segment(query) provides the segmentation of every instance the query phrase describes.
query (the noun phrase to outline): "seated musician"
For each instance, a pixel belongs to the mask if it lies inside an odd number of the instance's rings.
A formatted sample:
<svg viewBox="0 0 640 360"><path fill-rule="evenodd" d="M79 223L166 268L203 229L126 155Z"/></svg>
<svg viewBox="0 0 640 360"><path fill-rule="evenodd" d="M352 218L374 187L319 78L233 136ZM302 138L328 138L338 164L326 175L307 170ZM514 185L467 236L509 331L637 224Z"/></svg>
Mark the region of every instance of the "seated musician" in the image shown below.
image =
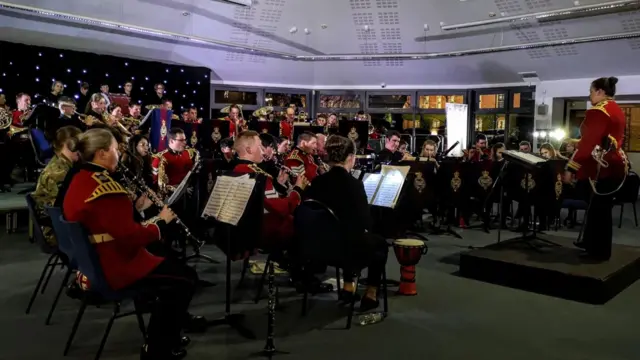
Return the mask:
<svg viewBox="0 0 640 360"><path fill-rule="evenodd" d="M75 143L82 130L72 126L66 126L59 129L56 134L56 138L53 144L55 155L40 174L35 191L31 194L36 204L39 221L45 239L49 245L56 246L57 242L51 225L51 221L48 216L45 207L53 206L58 193L59 186L61 185L66 175L78 159L78 154L69 149L75 147Z"/></svg>
<svg viewBox="0 0 640 360"><path fill-rule="evenodd" d="M295 121L295 108L289 107L286 110L286 115L284 119L280 123L280 135L289 139L292 139L293 135L293 124Z"/></svg>
<svg viewBox="0 0 640 360"><path fill-rule="evenodd" d="M236 154L234 150L234 142L233 138L229 137L230 138L225 138L220 141L220 150L215 152L214 155L215 158L219 159L219 169L223 171L227 171L231 170L235 167L237 159Z"/></svg>
<svg viewBox="0 0 640 360"><path fill-rule="evenodd" d="M273 183L278 182L283 186L288 177L282 170L276 179L258 166L263 160L262 142L256 131L244 131L237 136L234 147L239 159L233 171L240 174L249 173L257 173L264 174L267 178L265 189L265 198L264 202L265 212L263 220L263 237L257 247L267 249L276 248L280 249L289 245L293 236L293 213L295 209L301 202L301 195L308 183L303 173L297 177L294 188L286 197L280 199Z"/></svg>
<svg viewBox="0 0 640 360"><path fill-rule="evenodd" d="M388 246L383 238L371 233L373 220L370 211L363 183L353 177L350 173L356 161L356 148L353 141L341 136L335 135L328 138L326 143L327 159L332 168L326 174L316 177L307 191L307 196L328 206L340 221L343 232L343 239L349 242L348 246L350 253L346 255L351 259L353 268L344 270L344 286L340 293L341 298L346 301L350 301L355 292L354 273L364 267L368 267L368 277L369 285L364 296L360 302L361 312L376 308L379 304L377 297L377 291L381 282L382 272L386 264L388 252Z"/></svg>
<svg viewBox="0 0 640 360"><path fill-rule="evenodd" d="M553 160L566 159L564 156L560 155L559 151L556 151L553 145L549 143L545 143L540 146L540 156L544 158L549 160Z"/></svg>
<svg viewBox="0 0 640 360"><path fill-rule="evenodd" d="M398 151L402 153L407 153L408 151L408 145L407 141L403 140L401 140L398 149Z"/></svg>
<svg viewBox="0 0 640 360"><path fill-rule="evenodd" d="M325 134L316 134L317 141L316 154L318 156L324 161L326 157L325 145L327 137Z"/></svg>
<svg viewBox="0 0 640 360"><path fill-rule="evenodd" d="M159 191L162 196L169 196L181 182L193 167L196 155L196 150L191 148L186 149L186 136L183 130L179 128L172 128L167 135L169 139L169 149L163 151L153 155L153 159L152 163L154 182L157 186Z"/></svg>
<svg viewBox="0 0 640 360"><path fill-rule="evenodd" d="M111 177L118 164L118 145L111 132L105 129L91 129L80 136L75 148L83 162L65 181L58 198L62 200L63 214L67 220L80 223L90 235L90 240L94 245L107 283L113 290L138 289L154 300L147 329L147 340L141 351L141 359L176 359L184 357L189 339L181 337L182 326L188 321L188 309L193 293L197 275L193 269L185 265L150 254L146 249L147 245L160 240L167 227L176 217L167 206L154 218L145 223L134 222L133 207L128 191Z"/></svg>
<svg viewBox="0 0 640 360"><path fill-rule="evenodd" d="M150 152L150 147L148 139L142 135L134 135L129 141L127 145L127 151L122 156L122 163L136 176L140 179L143 179L147 186L153 187L153 181L152 158Z"/></svg>
<svg viewBox="0 0 640 360"><path fill-rule="evenodd" d="M382 163L396 164L401 161L405 156L405 154L399 151L400 141L400 133L395 130L389 130L386 134L384 149L380 151L377 155L377 160Z"/></svg>
<svg viewBox="0 0 640 360"><path fill-rule="evenodd" d="M567 158L571 158L571 157L575 151L575 145L574 141L569 140L562 143L560 147L560 154Z"/></svg>
<svg viewBox="0 0 640 360"><path fill-rule="evenodd" d="M267 173L274 179L278 179L282 173L278 166L276 143L275 137L266 133L261 133L259 135L263 152L263 160L259 165L260 168ZM289 182L281 179L273 183L275 190L282 196L287 196L289 192Z"/></svg>
<svg viewBox="0 0 640 360"><path fill-rule="evenodd" d="M425 157L429 159L428 161L433 162L435 165L437 170L440 167L439 163L437 162L436 155L437 144L432 140L426 140L423 145L422 150L420 154L420 157Z"/></svg>
<svg viewBox="0 0 640 360"><path fill-rule="evenodd" d="M318 114L316 120L312 125L325 127L327 124L327 120L325 115L323 114Z"/></svg>
<svg viewBox="0 0 640 360"><path fill-rule="evenodd" d="M89 99L89 101L85 110L85 117L84 122L88 128L101 127L106 127L107 109L107 101L103 94L99 93L94 93Z"/></svg>
<svg viewBox="0 0 640 360"><path fill-rule="evenodd" d="M531 153L532 149L531 143L528 141L521 141L519 144L519 151L527 153Z"/></svg>
<svg viewBox="0 0 640 360"><path fill-rule="evenodd" d="M83 131L85 131L87 127L78 117L75 113L76 105L73 99L62 95L59 99L58 106L61 111L60 117L56 119L45 119L44 130L45 138L51 143L56 140L56 132L61 128L67 126L73 126Z"/></svg>
<svg viewBox="0 0 640 360"><path fill-rule="evenodd" d="M304 175L310 182L318 175L319 167L313 155L315 154L317 147L317 140L316 135L310 132L304 132L298 136L296 148L293 149L289 155L285 157L284 164L287 167L297 176Z"/></svg>
<svg viewBox="0 0 640 360"><path fill-rule="evenodd" d="M500 142L493 144L491 151L491 160L495 163L500 163L504 160L503 155L504 150L506 149L504 143Z"/></svg>
<svg viewBox="0 0 640 360"><path fill-rule="evenodd" d="M278 138L277 153L278 156L283 157L291 151L291 141L286 137L282 136Z"/></svg>
<svg viewBox="0 0 640 360"><path fill-rule="evenodd" d="M239 106L234 104L229 107L229 115L223 119L229 121L229 136L234 137L241 132L239 125L241 125L241 120L242 116L241 114L241 110Z"/></svg>
<svg viewBox="0 0 640 360"><path fill-rule="evenodd" d="M489 159L489 152L487 149L487 140L486 135L482 134L476 135L474 147L463 151L463 155L465 160L471 162L477 162Z"/></svg>

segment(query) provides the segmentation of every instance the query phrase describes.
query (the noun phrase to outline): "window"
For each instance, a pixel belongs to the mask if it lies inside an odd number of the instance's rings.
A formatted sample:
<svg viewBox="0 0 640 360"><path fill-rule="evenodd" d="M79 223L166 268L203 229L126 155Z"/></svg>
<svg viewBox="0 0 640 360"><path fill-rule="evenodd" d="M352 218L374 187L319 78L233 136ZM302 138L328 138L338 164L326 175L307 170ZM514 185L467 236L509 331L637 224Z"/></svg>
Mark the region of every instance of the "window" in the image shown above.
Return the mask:
<svg viewBox="0 0 640 360"><path fill-rule="evenodd" d="M533 110L535 103L535 92L531 91L527 91L523 92L518 92L512 93L511 98L511 108L515 110Z"/></svg>
<svg viewBox="0 0 640 360"><path fill-rule="evenodd" d="M412 100L410 95L368 95L368 107L378 109L411 109L411 100Z"/></svg>
<svg viewBox="0 0 640 360"><path fill-rule="evenodd" d="M278 107L289 107L290 105L294 105L299 108L307 108L307 95L303 94L297 94L275 93L267 92L265 95L265 106Z"/></svg>
<svg viewBox="0 0 640 360"><path fill-rule="evenodd" d="M474 137L479 134L483 134L487 137L487 141L490 146L498 142L504 142L506 122L506 116L503 114L479 114L475 116L474 131Z"/></svg>
<svg viewBox="0 0 640 360"><path fill-rule="evenodd" d="M220 104L228 104L251 105L258 105L258 96L257 92L245 92L241 91L221 90L214 90L214 102Z"/></svg>
<svg viewBox="0 0 640 360"><path fill-rule="evenodd" d="M453 103L464 104L464 95L419 95L419 100L418 109L445 109L445 103Z"/></svg>
<svg viewBox="0 0 640 360"><path fill-rule="evenodd" d="M503 109L505 106L505 94L481 94L478 98L478 109Z"/></svg>
<svg viewBox="0 0 640 360"><path fill-rule="evenodd" d="M363 106L362 105L359 95L321 95L319 107L324 108L359 109Z"/></svg>

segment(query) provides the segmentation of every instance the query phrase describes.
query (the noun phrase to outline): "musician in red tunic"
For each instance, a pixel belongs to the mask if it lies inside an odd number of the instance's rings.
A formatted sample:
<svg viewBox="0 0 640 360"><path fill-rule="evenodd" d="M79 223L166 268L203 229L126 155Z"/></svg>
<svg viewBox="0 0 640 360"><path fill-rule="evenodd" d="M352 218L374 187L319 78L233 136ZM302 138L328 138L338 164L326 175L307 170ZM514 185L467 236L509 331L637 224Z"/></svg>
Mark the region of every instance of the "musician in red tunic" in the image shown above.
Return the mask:
<svg viewBox="0 0 640 360"><path fill-rule="evenodd" d="M316 153L317 145L317 140L316 135L310 132L304 132L298 136L297 145L284 159L284 165L292 170L293 174L297 176L304 174L307 179L311 181L318 175L319 167L315 161L314 154Z"/></svg>
<svg viewBox="0 0 640 360"><path fill-rule="evenodd" d="M475 146L472 148L463 151L463 156L466 161L473 162L477 162L485 160L490 160L490 151L487 147L487 137L483 134L478 134L476 137Z"/></svg>
<svg viewBox="0 0 640 360"><path fill-rule="evenodd" d="M301 203L301 195L308 182L304 175L297 177L293 190L285 197L280 198L274 186L276 181L284 185L288 179L287 174L281 171L278 180L274 178L257 165L263 161L263 152L261 148L261 141L257 132L249 130L239 134L234 143L234 147L239 159L233 171L239 173L260 173L267 177L264 202L265 212L263 219L263 238L258 246L262 248L280 248L289 244L293 236L293 215L295 208Z"/></svg>
<svg viewBox="0 0 640 360"><path fill-rule="evenodd" d="M582 243L575 243L586 250L588 258L598 261L606 261L611 257L612 237L612 220L611 215L613 204L613 195L621 187L628 169L628 161L622 149L624 136L625 122L625 115L613 98L615 96L618 79L613 77L595 79L591 84L589 97L593 107L587 110L585 118L581 126L581 138L577 143L577 148L567 166L564 178L565 182L570 182L573 173L578 181L578 187L582 186L589 189L592 194L591 203L589 207ZM598 157L602 157L601 162L596 161Z"/></svg>
<svg viewBox="0 0 640 360"><path fill-rule="evenodd" d="M63 214L67 220L80 223L89 235L89 240L94 246L107 283L114 290L133 288L150 292L155 300L147 330L147 341L142 350L141 359L171 359L186 356L186 351L182 348L189 339L180 336L181 329L187 320L187 310L193 294L197 274L188 266L153 255L146 250L147 245L160 240L167 227L176 217L168 207L162 209L159 215L144 223L138 223L134 221L133 205L129 192L111 177L118 164L118 144L110 131L105 129L92 129L81 135L75 147L84 163L79 167L72 170L61 190Z"/></svg>
<svg viewBox="0 0 640 360"><path fill-rule="evenodd" d="M247 130L248 126L246 122L242 117L241 109L239 105L234 104L230 106L229 112L229 116L224 119L230 122L230 129L229 136L234 137L241 132Z"/></svg>
<svg viewBox="0 0 640 360"><path fill-rule="evenodd" d="M286 137L291 140L293 136L293 124L295 120L295 109L290 107L286 111L286 118L280 122L280 137Z"/></svg>
<svg viewBox="0 0 640 360"><path fill-rule="evenodd" d="M158 190L164 195L168 195L174 191L176 186L180 184L187 174L193 168L197 155L197 150L190 148L186 150L186 137L184 131L179 128L173 128L168 132L169 142L169 149L163 151L154 155L152 163L153 171L154 183L158 186Z"/></svg>

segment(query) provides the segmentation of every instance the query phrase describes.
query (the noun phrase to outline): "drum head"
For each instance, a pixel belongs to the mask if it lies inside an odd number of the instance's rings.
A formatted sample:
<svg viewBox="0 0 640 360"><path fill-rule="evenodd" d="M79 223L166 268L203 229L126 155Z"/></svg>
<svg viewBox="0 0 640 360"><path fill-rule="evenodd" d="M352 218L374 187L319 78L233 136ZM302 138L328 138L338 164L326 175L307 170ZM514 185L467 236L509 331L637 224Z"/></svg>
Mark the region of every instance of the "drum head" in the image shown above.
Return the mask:
<svg viewBox="0 0 640 360"><path fill-rule="evenodd" d="M394 241L394 245L409 247L420 247L424 246L424 241L415 239L398 239Z"/></svg>

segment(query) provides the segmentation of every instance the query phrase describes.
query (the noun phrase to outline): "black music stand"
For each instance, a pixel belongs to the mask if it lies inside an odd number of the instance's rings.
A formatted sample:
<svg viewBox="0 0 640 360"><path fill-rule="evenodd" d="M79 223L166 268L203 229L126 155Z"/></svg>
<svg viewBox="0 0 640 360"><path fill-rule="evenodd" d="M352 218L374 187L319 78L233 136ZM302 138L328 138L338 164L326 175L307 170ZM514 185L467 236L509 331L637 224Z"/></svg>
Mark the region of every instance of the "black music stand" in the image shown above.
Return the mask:
<svg viewBox="0 0 640 360"><path fill-rule="evenodd" d="M462 235L461 235L453 229L450 220L455 217L456 208L459 202L457 191L461 189L453 190L454 181L452 182L455 173L461 171L461 162L460 158L451 158L443 157L440 163L440 168L438 178L439 183L435 186L440 189L452 189L446 191L451 191L450 198L444 201L446 202L450 201L453 205L443 209L438 208L442 214L442 218L444 223L445 229L441 230L442 224L437 228L432 230L432 234L437 235L450 235L459 239L463 239ZM464 183L460 182L455 184L460 187L465 187ZM442 203L442 198L438 198L439 204Z"/></svg>
<svg viewBox="0 0 640 360"><path fill-rule="evenodd" d="M536 214L535 206L533 212L529 215L533 217L534 221L531 232L529 234L528 224L522 227L522 235L508 240L501 244L505 244L523 243L535 250L540 250L540 247L535 245L534 242L539 242L552 247L560 247L561 245L540 237L535 224ZM522 202L519 206L531 206L529 189L530 181L529 171L524 171L524 188L527 193L525 196L526 200ZM539 166L533 166L529 168L536 174L543 174L547 171L546 167L547 163L546 162ZM500 171L499 178L504 177L507 173L510 162L509 157L505 156L505 162ZM499 214L500 218L502 218L504 195L504 181L501 181L500 203ZM498 229L498 236L497 243L501 243L501 223ZM518 162L514 162L514 166L516 164L523 166Z"/></svg>
<svg viewBox="0 0 640 360"><path fill-rule="evenodd" d="M490 175L491 169L487 164L491 164L491 162L487 160L483 160L479 162L467 162L463 163L465 168L465 179L467 183L474 184L466 190L470 192L469 198L471 195L476 196L479 194L484 197L484 199L476 198L475 208L476 214L478 210L477 206L481 206L479 213L482 217L482 224L470 225L465 228L469 230L478 229L488 234L490 233L490 216L487 211L488 207L488 201L492 198L497 180L491 179ZM482 180L493 180L490 190L484 189L480 183ZM488 177L483 179L481 175L485 172L487 173Z"/></svg>
<svg viewBox="0 0 640 360"><path fill-rule="evenodd" d="M244 314L233 314L231 311L231 265L232 261L243 258L255 249L256 240L261 236L262 220L264 209L264 194L266 182L266 178L259 174L249 174L256 182L246 206L245 210L236 226L211 219L215 221L215 233L220 235L216 242L217 246L225 253L226 259L225 300L225 313L222 318L208 321L208 326L228 325L237 331L242 336L248 339L255 339L256 337L254 333L242 325ZM239 177L246 174L228 173L223 176ZM215 184L211 195L215 192ZM208 218L203 213L203 217ZM220 177L215 180L219 181Z"/></svg>
<svg viewBox="0 0 640 360"><path fill-rule="evenodd" d="M279 122L260 121L253 120L248 122L249 129L255 131L259 133L266 133L271 135L277 138L280 136L280 126Z"/></svg>

